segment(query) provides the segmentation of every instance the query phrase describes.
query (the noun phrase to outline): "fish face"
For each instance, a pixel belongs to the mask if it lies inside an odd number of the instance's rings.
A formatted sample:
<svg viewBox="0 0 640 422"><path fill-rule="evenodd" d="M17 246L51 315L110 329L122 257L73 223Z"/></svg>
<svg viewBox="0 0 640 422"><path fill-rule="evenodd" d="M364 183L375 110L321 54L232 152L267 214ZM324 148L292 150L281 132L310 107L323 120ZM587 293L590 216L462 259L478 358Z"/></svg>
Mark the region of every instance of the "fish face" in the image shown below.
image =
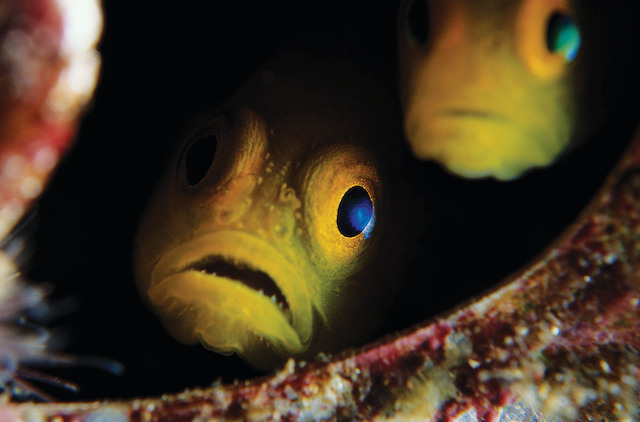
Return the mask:
<svg viewBox="0 0 640 422"><path fill-rule="evenodd" d="M560 0L539 1L535 0L475 2L471 1L408 0L403 2L399 16L399 45L401 89L405 134L417 158L435 160L455 174L469 178L492 177L508 181L534 168L550 165L570 145L577 119L576 86L573 80L582 65L580 24L568 1Z"/></svg>
<svg viewBox="0 0 640 422"><path fill-rule="evenodd" d="M300 89L295 79L284 78L282 84L258 77L258 85L235 97L228 106L196 120L175 152L174 159L149 205L137 237L135 252L138 289L172 334L183 343L201 342L204 346L222 354L237 353L254 366L269 369L289 357L310 357L320 351L331 352L366 338L376 326L396 286L388 268L399 274L394 266L395 253L385 254L386 260L371 264L391 240L385 227L387 195L380 164L365 146L371 125L367 112L359 119L340 111L349 100L320 98L314 90ZM328 113L314 112L319 100L327 107Z"/></svg>

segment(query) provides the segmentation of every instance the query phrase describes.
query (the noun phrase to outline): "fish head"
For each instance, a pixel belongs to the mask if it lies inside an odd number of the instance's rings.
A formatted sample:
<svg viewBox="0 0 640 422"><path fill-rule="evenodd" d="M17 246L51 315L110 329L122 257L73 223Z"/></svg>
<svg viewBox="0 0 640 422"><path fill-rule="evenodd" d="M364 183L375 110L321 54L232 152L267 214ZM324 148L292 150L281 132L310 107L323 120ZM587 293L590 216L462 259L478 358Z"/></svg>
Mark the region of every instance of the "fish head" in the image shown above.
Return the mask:
<svg viewBox="0 0 640 422"><path fill-rule="evenodd" d="M549 166L570 146L579 114L577 94L579 74L587 72L583 41L584 23L570 1L564 0L483 1L405 0L400 8L398 29L401 91L405 133L416 158L436 160L454 174L470 178L492 177L502 180L513 179L534 168Z"/></svg>
<svg viewBox="0 0 640 422"><path fill-rule="evenodd" d="M206 347L223 354L237 353L253 366L268 369L291 357L309 358L320 351L331 352L365 339L377 326L397 286L399 250L387 252L397 233L393 221L387 224L388 191L383 162L374 155L375 145L387 145L390 137L397 139L399 123L389 117L389 107L374 94L375 83L364 82L368 78L345 75L343 71L294 62L274 64L257 73L226 105L197 119L188 129L152 199L139 228L134 254L139 291L177 339L186 343L200 342Z"/></svg>

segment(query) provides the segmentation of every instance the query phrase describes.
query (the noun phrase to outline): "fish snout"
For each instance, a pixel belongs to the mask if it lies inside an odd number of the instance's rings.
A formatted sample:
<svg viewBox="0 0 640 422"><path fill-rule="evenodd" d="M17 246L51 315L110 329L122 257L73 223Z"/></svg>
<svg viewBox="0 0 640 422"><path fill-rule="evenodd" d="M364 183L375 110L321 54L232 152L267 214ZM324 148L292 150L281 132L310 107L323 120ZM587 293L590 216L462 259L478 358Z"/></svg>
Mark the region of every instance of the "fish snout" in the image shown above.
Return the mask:
<svg viewBox="0 0 640 422"><path fill-rule="evenodd" d="M260 236L272 242L277 243L283 242L287 243L291 243L299 232L298 226L302 217L300 212L301 202L297 195L295 189L284 182L281 182L271 188L268 193L263 191L264 196L261 196L262 201L256 201L254 212L248 222L249 228L253 228Z"/></svg>
<svg viewBox="0 0 640 422"><path fill-rule="evenodd" d="M298 231L297 227L302 217L300 210L302 204L294 188L281 177L263 172L261 175L245 174L210 187L202 186L202 192L196 192L186 196L182 206L188 209L186 218L197 232L228 229L242 231L276 243L283 241L290 242Z"/></svg>

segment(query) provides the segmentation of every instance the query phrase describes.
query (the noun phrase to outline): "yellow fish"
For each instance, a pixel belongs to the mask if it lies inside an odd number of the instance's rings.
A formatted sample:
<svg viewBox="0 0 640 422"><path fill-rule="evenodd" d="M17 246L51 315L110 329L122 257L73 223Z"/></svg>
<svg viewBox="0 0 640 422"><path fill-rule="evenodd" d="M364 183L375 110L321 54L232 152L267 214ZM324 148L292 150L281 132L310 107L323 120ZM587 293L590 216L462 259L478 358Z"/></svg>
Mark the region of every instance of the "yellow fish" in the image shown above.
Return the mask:
<svg viewBox="0 0 640 422"><path fill-rule="evenodd" d="M487 1L465 0L408 0L403 2L399 16L399 34L400 80L405 133L416 158L435 160L457 175L471 178L492 177L502 180L513 179L534 168L548 166L572 144L576 125L580 112L577 98L578 82L586 70L581 16L568 0L493 0Z"/></svg>
<svg viewBox="0 0 640 422"><path fill-rule="evenodd" d="M406 220L397 213L405 207L390 195L387 166L401 144L401 121L392 95L375 79L342 62L291 55L268 63L223 107L196 120L187 131L141 222L134 252L139 290L175 337L185 343L201 342L205 347L223 354L237 353L251 364L267 370L291 356L309 358L319 351L331 352L364 340L376 329L398 285L398 260L403 258L399 225L406 226Z"/></svg>

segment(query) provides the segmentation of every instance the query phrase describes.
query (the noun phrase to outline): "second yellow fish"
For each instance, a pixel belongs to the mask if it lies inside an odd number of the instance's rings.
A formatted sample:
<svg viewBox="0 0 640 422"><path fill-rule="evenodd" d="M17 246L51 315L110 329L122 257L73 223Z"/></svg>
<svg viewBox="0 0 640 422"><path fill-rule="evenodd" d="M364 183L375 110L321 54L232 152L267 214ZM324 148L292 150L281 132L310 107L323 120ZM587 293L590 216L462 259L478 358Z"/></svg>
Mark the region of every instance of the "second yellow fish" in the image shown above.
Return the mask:
<svg viewBox="0 0 640 422"><path fill-rule="evenodd" d="M402 3L399 18L400 74L405 133L413 151L418 158L435 160L457 175L471 178L492 177L502 180L514 179L531 169L550 165L571 145L579 112L577 72L585 70L580 15L571 2L564 0L479 1L471 0L409 0Z"/></svg>

